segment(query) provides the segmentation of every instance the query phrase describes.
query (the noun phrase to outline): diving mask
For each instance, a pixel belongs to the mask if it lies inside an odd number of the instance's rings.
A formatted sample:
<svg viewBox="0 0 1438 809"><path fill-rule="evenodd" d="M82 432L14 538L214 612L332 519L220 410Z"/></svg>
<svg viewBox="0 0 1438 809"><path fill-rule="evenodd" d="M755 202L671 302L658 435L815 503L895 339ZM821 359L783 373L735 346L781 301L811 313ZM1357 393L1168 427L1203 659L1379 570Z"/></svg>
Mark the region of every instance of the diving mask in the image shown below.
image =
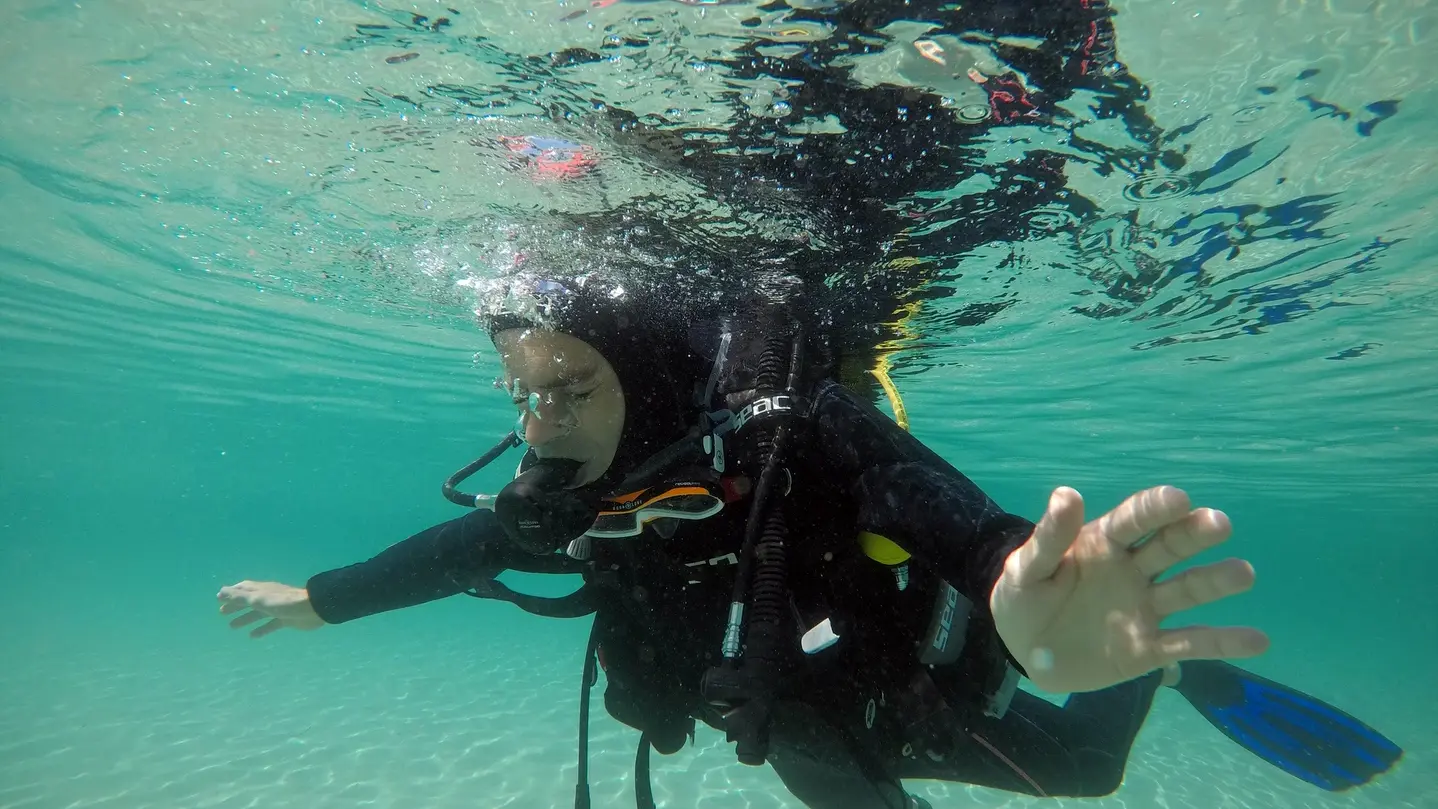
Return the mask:
<svg viewBox="0 0 1438 809"><path fill-rule="evenodd" d="M513 403L521 409L516 429L519 435L524 435L527 418L535 418L567 435L579 426L579 411L583 402L587 400L589 394L580 394L561 389L533 390L526 386L522 379L516 378L508 382L496 378L495 386L507 391Z"/></svg>

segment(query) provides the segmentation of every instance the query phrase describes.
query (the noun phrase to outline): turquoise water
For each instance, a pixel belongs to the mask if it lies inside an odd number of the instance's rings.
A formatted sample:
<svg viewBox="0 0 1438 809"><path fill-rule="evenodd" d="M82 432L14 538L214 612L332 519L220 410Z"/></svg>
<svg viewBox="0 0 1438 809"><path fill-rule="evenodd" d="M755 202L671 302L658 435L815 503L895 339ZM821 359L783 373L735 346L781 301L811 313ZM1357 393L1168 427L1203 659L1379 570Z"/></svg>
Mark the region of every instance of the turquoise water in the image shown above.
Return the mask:
<svg viewBox="0 0 1438 809"><path fill-rule="evenodd" d="M444 13L442 5L266 1L232 7L171 0L155 3L16 3L0 54L6 115L0 127L0 471L0 608L0 807L564 807L572 801L575 721L585 622L543 622L502 605L457 599L311 634L284 633L252 643L215 616L213 592L242 577L300 583L313 572L358 560L456 511L438 497L438 482L502 431L506 403L489 388L496 364L455 281L493 265L496 246L540 209L601 210L658 190L685 204L704 204L699 192L635 157L616 155L602 186L521 183L481 146L515 120L586 88L637 112L675 102L652 86L672 79L697 110L710 78L688 66L715 41L694 33L739 31L738 10L619 4L561 24L571 5L513 3L369 47L356 27ZM1068 176L1105 214L1072 233L976 250L951 267L962 298L1006 301L1003 314L977 326L943 330L941 305L895 363L916 432L1013 510L1036 518L1051 486L1073 484L1097 510L1141 487L1171 481L1234 518L1232 550L1258 567L1256 591L1197 618L1257 623L1272 634L1275 648L1252 668L1346 707L1409 750L1397 772L1352 795L1330 796L1284 776L1231 745L1174 695L1163 693L1136 747L1123 790L1093 807L1438 807L1438 717L1429 683L1438 667L1438 527L1438 296L1434 290L1434 85L1428 75L1438 18L1425 3L1244 4L1219 10L1145 1L1120 4L1120 53L1153 90L1149 110L1187 152L1186 195L1139 194L1144 178L1080 167ZM655 762L661 806L796 808L769 771L741 767L719 735L701 730L696 747ZM575 86L529 79L493 57L598 42L630 25L669 49L587 68ZM631 806L634 734L598 712L591 769L596 806ZM1077 313L1118 278L1202 258L1202 282L1184 273L1116 318ZM456 114L451 97L419 92L442 79L455 86L508 88L512 104L492 114ZM940 809L1042 803L954 785L914 783ZM1391 118L1366 108L1382 99L1402 99ZM532 592L565 585L523 581Z"/></svg>

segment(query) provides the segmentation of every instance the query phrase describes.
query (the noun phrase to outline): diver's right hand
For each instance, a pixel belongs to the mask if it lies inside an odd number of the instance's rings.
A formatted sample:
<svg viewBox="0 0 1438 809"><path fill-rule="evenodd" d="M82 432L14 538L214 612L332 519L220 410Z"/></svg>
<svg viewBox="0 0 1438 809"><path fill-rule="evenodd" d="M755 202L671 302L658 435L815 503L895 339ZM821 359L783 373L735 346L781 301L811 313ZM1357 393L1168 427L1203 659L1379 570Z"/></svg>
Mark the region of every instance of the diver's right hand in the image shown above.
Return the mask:
<svg viewBox="0 0 1438 809"><path fill-rule="evenodd" d="M220 605L220 614L227 615L244 612L230 621L230 626L237 629L262 621L266 622L250 631L251 638L259 638L287 627L302 630L313 630L324 626L324 622L312 607L307 590L275 582L259 582L247 580L221 588L217 595Z"/></svg>

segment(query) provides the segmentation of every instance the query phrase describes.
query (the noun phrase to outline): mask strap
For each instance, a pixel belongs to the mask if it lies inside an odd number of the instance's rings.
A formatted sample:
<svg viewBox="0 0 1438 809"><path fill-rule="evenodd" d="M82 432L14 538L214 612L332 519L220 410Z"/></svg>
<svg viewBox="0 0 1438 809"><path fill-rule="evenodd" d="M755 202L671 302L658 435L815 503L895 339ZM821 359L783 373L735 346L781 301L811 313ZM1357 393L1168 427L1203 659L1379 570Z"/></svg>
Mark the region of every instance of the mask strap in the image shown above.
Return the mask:
<svg viewBox="0 0 1438 809"><path fill-rule="evenodd" d="M726 328L722 335L719 347L707 384L702 401L696 403L702 408L710 407L727 359L727 352L732 340L732 332Z"/></svg>

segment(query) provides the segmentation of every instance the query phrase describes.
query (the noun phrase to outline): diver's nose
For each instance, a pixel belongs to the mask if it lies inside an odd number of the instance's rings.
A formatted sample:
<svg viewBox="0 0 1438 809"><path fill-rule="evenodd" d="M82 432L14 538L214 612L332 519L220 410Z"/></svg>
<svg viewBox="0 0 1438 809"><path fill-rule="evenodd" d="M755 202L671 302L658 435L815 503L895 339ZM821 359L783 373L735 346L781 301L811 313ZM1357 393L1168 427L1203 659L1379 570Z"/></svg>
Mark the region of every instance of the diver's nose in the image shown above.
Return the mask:
<svg viewBox="0 0 1438 809"><path fill-rule="evenodd" d="M540 448L562 436L565 432L557 426L546 422L530 413L524 416L524 441L533 448Z"/></svg>
<svg viewBox="0 0 1438 809"><path fill-rule="evenodd" d="M540 402L522 415L525 443L534 448L540 448L568 434L573 427L563 407L547 402Z"/></svg>

